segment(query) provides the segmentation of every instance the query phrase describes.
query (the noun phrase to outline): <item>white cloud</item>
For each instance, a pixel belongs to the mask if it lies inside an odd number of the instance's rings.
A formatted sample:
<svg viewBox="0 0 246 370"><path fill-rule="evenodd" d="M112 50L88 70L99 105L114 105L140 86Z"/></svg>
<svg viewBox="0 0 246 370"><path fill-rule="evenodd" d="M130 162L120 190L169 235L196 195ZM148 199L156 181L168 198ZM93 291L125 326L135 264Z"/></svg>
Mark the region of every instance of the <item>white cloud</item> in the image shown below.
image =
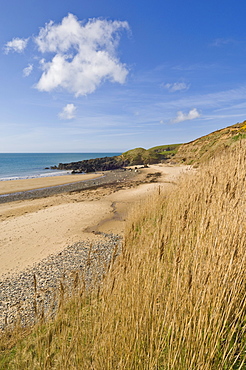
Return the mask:
<svg viewBox="0 0 246 370"><path fill-rule="evenodd" d="M184 121L191 120L195 119L201 116L202 115L198 112L196 108L193 109L191 109L186 115L184 112L180 111L177 112L177 114L176 118L171 121L173 123L179 123Z"/></svg>
<svg viewBox="0 0 246 370"><path fill-rule="evenodd" d="M61 119L70 120L74 118L75 118L75 114L77 109L75 105L73 104L68 104L63 108L62 112L59 113L59 116Z"/></svg>
<svg viewBox="0 0 246 370"><path fill-rule="evenodd" d="M119 21L110 21L99 19L92 19L85 23L80 22L74 15L69 14L57 25L51 22L41 29L38 36L34 39L41 53L45 53L49 52L53 54L51 61L46 61L42 59L40 65L43 70L42 76L36 86L39 91L51 91L54 89L61 88L72 93L77 97L81 95L86 95L93 92L103 81L108 80L112 82L124 83L128 72L126 66L119 61L116 56L116 49L119 41L120 31L129 29L128 23Z"/></svg>
<svg viewBox="0 0 246 370"><path fill-rule="evenodd" d="M25 68L23 70L23 75L24 77L28 77L31 73L33 69L33 65L31 64L30 64Z"/></svg>
<svg viewBox="0 0 246 370"><path fill-rule="evenodd" d="M161 85L169 91L172 92L180 91L184 90L188 90L190 86L190 85L187 84L183 82L176 82L172 84L168 83L163 85Z"/></svg>
<svg viewBox="0 0 246 370"><path fill-rule="evenodd" d="M11 51L17 52L19 53L23 52L27 45L29 38L24 39L18 38L13 38L12 41L7 42L4 48L5 53L7 54Z"/></svg>
<svg viewBox="0 0 246 370"><path fill-rule="evenodd" d="M211 46L215 46L215 47L231 44L236 44L237 42L237 41L231 38L218 38L214 40L211 44Z"/></svg>

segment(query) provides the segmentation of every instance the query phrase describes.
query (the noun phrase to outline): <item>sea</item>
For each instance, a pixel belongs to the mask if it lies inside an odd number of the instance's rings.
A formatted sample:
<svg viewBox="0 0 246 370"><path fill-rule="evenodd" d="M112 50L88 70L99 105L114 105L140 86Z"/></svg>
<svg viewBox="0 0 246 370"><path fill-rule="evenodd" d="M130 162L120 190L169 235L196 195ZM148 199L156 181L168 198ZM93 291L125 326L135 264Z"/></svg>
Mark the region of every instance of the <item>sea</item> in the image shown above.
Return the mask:
<svg viewBox="0 0 246 370"><path fill-rule="evenodd" d="M70 171L65 171L46 169L52 166L58 165L60 163L67 163L80 161L90 159L115 156L122 153L112 153L107 153L0 153L0 181L11 180L25 179L51 176L64 175L72 172Z"/></svg>

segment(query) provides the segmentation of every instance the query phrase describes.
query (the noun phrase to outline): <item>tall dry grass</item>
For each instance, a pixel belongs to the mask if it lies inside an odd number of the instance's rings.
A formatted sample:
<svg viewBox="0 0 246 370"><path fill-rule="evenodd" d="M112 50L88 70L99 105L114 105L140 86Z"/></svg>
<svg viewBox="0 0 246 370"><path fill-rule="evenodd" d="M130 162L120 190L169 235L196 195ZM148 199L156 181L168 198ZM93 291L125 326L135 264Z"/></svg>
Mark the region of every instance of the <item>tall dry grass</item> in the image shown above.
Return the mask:
<svg viewBox="0 0 246 370"><path fill-rule="evenodd" d="M67 304L63 305L55 321L48 323L40 323L30 337L22 341L11 351L6 353L5 362L6 369L126 369L201 370L224 369L245 369L246 329L245 249L246 245L246 227L245 222L246 150L245 143L243 141L202 167L193 175L186 176L175 190L168 192L159 192L133 211L127 225L123 252L116 262L110 266L102 287L96 291L87 293L83 290Z"/></svg>

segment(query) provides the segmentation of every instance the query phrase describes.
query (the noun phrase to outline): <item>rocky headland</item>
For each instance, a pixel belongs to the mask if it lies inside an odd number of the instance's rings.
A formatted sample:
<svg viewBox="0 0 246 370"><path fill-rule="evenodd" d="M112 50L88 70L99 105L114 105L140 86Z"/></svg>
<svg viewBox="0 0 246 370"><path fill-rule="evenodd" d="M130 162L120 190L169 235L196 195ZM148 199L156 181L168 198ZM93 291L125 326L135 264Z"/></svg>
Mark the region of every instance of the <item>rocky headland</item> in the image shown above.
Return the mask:
<svg viewBox="0 0 246 370"><path fill-rule="evenodd" d="M142 165L146 166L150 164L156 164L160 162L169 160L176 152L179 145L172 144L174 145L167 145L156 147L150 149L138 148L133 149L121 154L122 155L117 156L98 158L68 163L59 163L59 165L52 166L49 168L56 170L72 170L72 173L83 173L121 169L128 166L137 165Z"/></svg>
<svg viewBox="0 0 246 370"><path fill-rule="evenodd" d="M76 162L66 163L61 163L60 162L58 166L51 166L51 169L64 170L70 170L74 171L71 173L84 173L100 171L104 171L120 169L129 165L129 161L126 159L127 160L122 159L118 156L114 156L112 157L107 157L85 160Z"/></svg>
<svg viewBox="0 0 246 370"><path fill-rule="evenodd" d="M69 163L65 164L61 163L57 166L52 166L51 169L66 170L72 170L74 173L87 172L103 171L123 168L127 166L138 165L156 164L161 162L176 163L183 164L181 163L196 165L205 161L209 158L229 147L239 140L246 138L246 121L241 122L216 131L190 142L182 144L174 144L157 146L149 149L137 148L125 152L118 156L99 158Z"/></svg>

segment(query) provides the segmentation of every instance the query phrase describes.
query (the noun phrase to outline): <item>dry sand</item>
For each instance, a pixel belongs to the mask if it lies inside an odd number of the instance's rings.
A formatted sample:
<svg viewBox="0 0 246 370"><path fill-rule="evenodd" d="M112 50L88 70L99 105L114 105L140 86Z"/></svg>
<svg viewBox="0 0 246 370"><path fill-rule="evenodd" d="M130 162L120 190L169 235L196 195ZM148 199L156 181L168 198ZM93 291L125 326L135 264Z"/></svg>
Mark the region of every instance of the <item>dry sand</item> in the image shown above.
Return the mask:
<svg viewBox="0 0 246 370"><path fill-rule="evenodd" d="M161 164L151 166L147 169L142 169L136 178L130 182L119 186L115 182L115 186L103 186L78 192L57 194L46 198L25 200L0 204L0 278L20 271L38 262L52 254L58 253L68 245L86 239L94 240L100 237L99 232L123 234L127 213L133 204L142 200L159 186L173 186L180 174L190 168L186 166L165 166ZM52 186L71 182L71 176L61 176L61 177L37 179L11 181L11 188L13 192L28 190L40 187ZM162 172L156 183L144 183L147 173ZM0 183L0 192L9 191L9 181ZM81 179L81 175L74 175L73 180Z"/></svg>

